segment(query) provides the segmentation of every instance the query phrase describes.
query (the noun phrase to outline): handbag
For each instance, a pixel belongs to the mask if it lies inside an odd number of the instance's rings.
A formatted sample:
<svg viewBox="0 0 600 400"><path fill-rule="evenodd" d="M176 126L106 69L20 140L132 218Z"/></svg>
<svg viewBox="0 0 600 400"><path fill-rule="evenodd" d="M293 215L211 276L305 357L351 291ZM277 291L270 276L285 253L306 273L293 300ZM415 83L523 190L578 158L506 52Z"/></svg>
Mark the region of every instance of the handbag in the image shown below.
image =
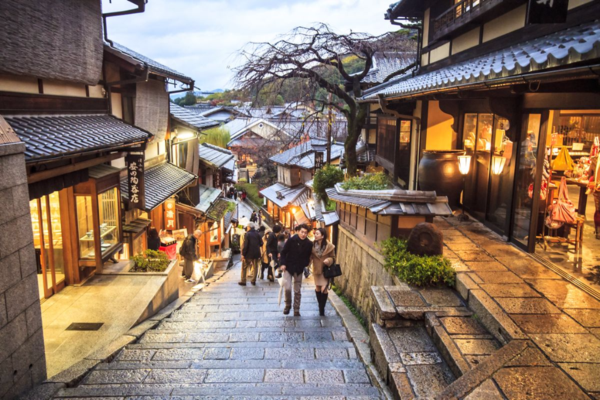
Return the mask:
<svg viewBox="0 0 600 400"><path fill-rule="evenodd" d="M565 171L574 169L574 163L566 147L563 146L560 151L555 160L551 164L552 170L557 171Z"/></svg>
<svg viewBox="0 0 600 400"><path fill-rule="evenodd" d="M330 266L324 265L323 268L323 274L325 278L329 279L337 277L342 275L342 273L341 268L339 264L334 264Z"/></svg>
<svg viewBox="0 0 600 400"><path fill-rule="evenodd" d="M551 220L556 222L560 222L570 224L575 224L577 216L575 209L575 207L568 197L567 190L566 178L562 176L558 195L557 203L553 204L550 208L550 212Z"/></svg>

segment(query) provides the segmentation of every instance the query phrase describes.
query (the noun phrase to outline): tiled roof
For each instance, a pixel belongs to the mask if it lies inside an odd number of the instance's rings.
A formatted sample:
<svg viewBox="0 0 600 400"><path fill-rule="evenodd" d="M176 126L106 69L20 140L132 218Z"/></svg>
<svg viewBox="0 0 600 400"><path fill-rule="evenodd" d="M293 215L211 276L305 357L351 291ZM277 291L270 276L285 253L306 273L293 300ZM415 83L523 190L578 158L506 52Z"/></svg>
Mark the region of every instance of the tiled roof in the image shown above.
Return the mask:
<svg viewBox="0 0 600 400"><path fill-rule="evenodd" d="M230 201L223 199L217 199L211 206L206 213L207 217L214 221L220 221L225 215L229 207Z"/></svg>
<svg viewBox="0 0 600 400"><path fill-rule="evenodd" d="M82 153L122 147L147 140L152 134L109 115L41 115L37 116L3 116L26 146L25 156L27 161L50 159Z"/></svg>
<svg viewBox="0 0 600 400"><path fill-rule="evenodd" d="M374 57L374 65L361 82L362 83L381 84L391 75L396 72L406 68L415 62L416 52L394 52L392 53L377 53Z"/></svg>
<svg viewBox="0 0 600 400"><path fill-rule="evenodd" d="M292 188L286 186L279 183L277 183L260 191L261 194L281 208L291 205L298 205L298 206L307 201L310 196L310 190L303 185L299 185Z"/></svg>
<svg viewBox="0 0 600 400"><path fill-rule="evenodd" d="M600 58L600 19L560 31L525 42L517 44L495 52L410 78L399 79L372 89L363 96L363 100L375 99L379 93L391 98L405 97L434 90L461 87L501 78L514 77L548 69L564 66L578 62Z"/></svg>
<svg viewBox="0 0 600 400"><path fill-rule="evenodd" d="M149 212L160 205L170 197L176 194L187 186L194 182L196 176L170 163L163 163L148 169L144 172L145 194L145 211ZM128 199L128 184L126 176L121 179L120 185L122 197Z"/></svg>
<svg viewBox="0 0 600 400"><path fill-rule="evenodd" d="M206 213L212 205L219 197L222 193L222 190L217 188L213 188L200 184L199 183L198 188L200 195L200 202L196 205L196 209Z"/></svg>
<svg viewBox="0 0 600 400"><path fill-rule="evenodd" d="M363 190L343 190L339 184L336 184L334 188L325 189L330 200L341 202L368 209L374 214L389 215L413 215L444 216L451 215L452 211L448 204L448 199L444 196L436 196L435 192L417 191L409 191L397 189L375 191Z"/></svg>
<svg viewBox="0 0 600 400"><path fill-rule="evenodd" d="M170 107L170 113L172 118L179 122L197 129L202 129L219 125L219 122L205 117L178 105L171 102Z"/></svg>
<svg viewBox="0 0 600 400"><path fill-rule="evenodd" d="M202 143L199 147L199 156L200 160L210 164L216 167L216 168L220 168L224 166L234 159L232 152L226 149L206 143ZM229 169L232 171L234 169Z"/></svg>
<svg viewBox="0 0 600 400"><path fill-rule="evenodd" d="M150 71L158 75L161 75L187 83L193 82L193 79L167 66L149 58L126 47L115 42L113 42L112 48L118 50L118 51L136 59L148 65ZM107 44L104 45L110 48L111 46Z"/></svg>
<svg viewBox="0 0 600 400"><path fill-rule="evenodd" d="M327 140L314 138L299 145L271 157L270 160L280 165L295 166L305 169L313 169L315 160L314 161L315 155L314 151L317 150L316 146L326 147ZM331 148L331 159L334 160L340 158L344 153L344 147L342 144L332 143ZM325 151L325 148L319 148L318 151Z"/></svg>

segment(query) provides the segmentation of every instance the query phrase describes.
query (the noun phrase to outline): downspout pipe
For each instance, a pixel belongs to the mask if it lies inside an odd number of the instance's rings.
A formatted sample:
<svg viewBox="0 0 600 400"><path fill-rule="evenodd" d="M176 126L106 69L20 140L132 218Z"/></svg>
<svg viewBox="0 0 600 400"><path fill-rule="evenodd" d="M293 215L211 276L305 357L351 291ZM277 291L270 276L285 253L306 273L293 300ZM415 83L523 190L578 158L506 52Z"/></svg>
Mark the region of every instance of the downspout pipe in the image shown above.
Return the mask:
<svg viewBox="0 0 600 400"><path fill-rule="evenodd" d="M139 13L143 13L145 10L145 5L147 4L147 0L127 0L129 1L138 7L133 9L123 11L108 13L102 13L103 22L104 40L112 46L114 46L113 42L108 38L107 33L107 18L110 17L126 15Z"/></svg>

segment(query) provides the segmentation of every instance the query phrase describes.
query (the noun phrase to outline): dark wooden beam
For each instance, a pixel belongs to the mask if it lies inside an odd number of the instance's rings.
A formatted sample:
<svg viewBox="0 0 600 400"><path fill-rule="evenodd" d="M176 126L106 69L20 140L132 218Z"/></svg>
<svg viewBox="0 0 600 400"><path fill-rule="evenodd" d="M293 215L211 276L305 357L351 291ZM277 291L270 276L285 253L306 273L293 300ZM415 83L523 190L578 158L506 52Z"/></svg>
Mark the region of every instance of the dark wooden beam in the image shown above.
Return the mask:
<svg viewBox="0 0 600 400"><path fill-rule="evenodd" d="M104 156L56 168L44 171L33 173L28 176L28 183L30 184L68 173L88 168L107 162L124 157L126 153L124 152L118 152Z"/></svg>
<svg viewBox="0 0 600 400"><path fill-rule="evenodd" d="M0 114L53 114L76 113L108 113L108 100L104 98L71 97L36 94L31 94L7 92L0 92Z"/></svg>

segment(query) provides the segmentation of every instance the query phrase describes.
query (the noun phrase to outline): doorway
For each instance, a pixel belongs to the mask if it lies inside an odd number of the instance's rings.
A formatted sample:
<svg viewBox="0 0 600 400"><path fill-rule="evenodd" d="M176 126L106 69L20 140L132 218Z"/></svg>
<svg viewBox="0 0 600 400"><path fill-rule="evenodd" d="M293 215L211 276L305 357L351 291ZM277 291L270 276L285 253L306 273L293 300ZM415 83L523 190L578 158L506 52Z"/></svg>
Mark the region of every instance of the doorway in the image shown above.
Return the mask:
<svg viewBox="0 0 600 400"><path fill-rule="evenodd" d="M62 229L61 211L59 193L56 192L30 201L30 209L35 250L36 254L38 278L38 283L40 298L48 298L57 293L65 287L65 264Z"/></svg>

